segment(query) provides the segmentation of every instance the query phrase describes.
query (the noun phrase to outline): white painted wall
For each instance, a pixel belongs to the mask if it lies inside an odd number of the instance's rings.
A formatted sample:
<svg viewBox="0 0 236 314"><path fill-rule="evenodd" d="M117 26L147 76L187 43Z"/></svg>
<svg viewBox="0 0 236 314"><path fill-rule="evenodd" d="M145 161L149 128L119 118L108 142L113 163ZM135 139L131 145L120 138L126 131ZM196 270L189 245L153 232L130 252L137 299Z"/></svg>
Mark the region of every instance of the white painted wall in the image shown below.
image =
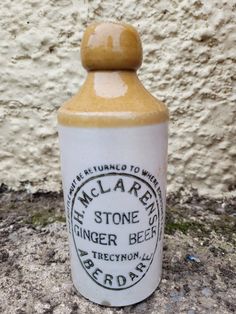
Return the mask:
<svg viewBox="0 0 236 314"><path fill-rule="evenodd" d="M167 103L171 113L169 152L169 190L176 190L183 186L188 188L192 186L198 188L201 193L208 193L212 195L222 195L235 188L236 156L236 108L235 104L236 50L236 0L162 0L158 1L98 0L93 1L71 0L28 0L14 1L6 0L0 2L0 124L0 165L1 181L11 187L17 189L26 187L30 190L57 190L61 188L56 120L56 111L63 102L76 92L84 79L85 73L80 64L79 48L81 37L87 23L96 20L115 20L129 22L138 28L143 42L144 50L144 63L139 75L145 86L157 97Z"/></svg>

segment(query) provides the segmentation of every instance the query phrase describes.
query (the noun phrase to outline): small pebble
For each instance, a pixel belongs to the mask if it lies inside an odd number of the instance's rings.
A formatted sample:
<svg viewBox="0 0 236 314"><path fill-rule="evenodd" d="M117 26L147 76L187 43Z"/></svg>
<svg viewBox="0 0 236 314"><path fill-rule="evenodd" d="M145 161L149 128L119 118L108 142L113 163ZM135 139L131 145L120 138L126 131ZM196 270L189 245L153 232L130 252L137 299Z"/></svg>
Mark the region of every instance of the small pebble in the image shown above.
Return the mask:
<svg viewBox="0 0 236 314"><path fill-rule="evenodd" d="M200 259L196 256L188 254L186 256L186 260L191 262L195 262L200 263Z"/></svg>
<svg viewBox="0 0 236 314"><path fill-rule="evenodd" d="M222 207L218 207L217 209L216 207L216 211L215 209L216 213L220 214L224 214L225 213L225 209Z"/></svg>
<svg viewBox="0 0 236 314"><path fill-rule="evenodd" d="M4 249L0 251L0 262L6 262L8 260L9 256L9 254L7 250Z"/></svg>
<svg viewBox="0 0 236 314"><path fill-rule="evenodd" d="M205 297L209 297L213 295L213 294L212 290L206 287L204 288L203 288L201 292L202 292L202 293Z"/></svg>

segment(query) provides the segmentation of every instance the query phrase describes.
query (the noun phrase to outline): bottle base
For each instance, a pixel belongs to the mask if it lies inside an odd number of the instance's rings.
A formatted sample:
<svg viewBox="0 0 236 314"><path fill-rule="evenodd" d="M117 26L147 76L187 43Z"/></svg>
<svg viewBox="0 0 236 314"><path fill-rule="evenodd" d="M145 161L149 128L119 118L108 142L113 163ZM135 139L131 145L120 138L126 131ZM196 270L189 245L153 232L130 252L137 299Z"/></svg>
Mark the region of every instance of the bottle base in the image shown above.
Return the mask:
<svg viewBox="0 0 236 314"><path fill-rule="evenodd" d="M146 300L152 296L160 285L161 279L160 279L156 288L151 291L151 292L144 296L135 300L135 299L125 302L117 302L116 298L114 295L114 300L110 301L107 300L106 297L102 298L101 297L99 301L96 297L89 296L85 293L80 291L76 286L73 282L73 284L77 293L88 301L94 303L94 304L106 307L122 307L129 306L140 303Z"/></svg>

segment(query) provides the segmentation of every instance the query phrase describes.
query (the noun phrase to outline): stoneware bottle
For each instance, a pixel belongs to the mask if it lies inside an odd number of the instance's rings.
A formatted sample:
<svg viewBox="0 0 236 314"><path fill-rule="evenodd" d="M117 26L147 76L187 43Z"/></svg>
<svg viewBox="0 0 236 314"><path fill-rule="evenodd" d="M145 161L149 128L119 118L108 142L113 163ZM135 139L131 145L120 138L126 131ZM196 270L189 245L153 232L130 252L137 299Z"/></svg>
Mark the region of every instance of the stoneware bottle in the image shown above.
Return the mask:
<svg viewBox="0 0 236 314"><path fill-rule="evenodd" d="M164 225L167 158L168 111L165 105L150 95L139 80L136 73L142 62L142 48L138 32L130 25L114 23L97 23L89 26L84 33L81 45L81 57L83 66L88 72L87 78L77 94L59 109L58 116L62 175L71 258L72 278L75 287L83 296L96 303L109 306L123 306L136 303L146 298L156 290L161 278L163 237Z"/></svg>

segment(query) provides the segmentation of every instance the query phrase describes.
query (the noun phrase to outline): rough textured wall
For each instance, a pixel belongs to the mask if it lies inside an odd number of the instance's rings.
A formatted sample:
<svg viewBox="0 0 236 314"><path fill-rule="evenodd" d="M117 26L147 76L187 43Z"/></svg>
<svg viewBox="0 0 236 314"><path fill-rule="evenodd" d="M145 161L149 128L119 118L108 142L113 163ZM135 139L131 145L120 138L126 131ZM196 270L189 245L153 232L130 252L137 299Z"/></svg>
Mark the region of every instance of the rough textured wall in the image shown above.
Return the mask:
<svg viewBox="0 0 236 314"><path fill-rule="evenodd" d="M198 188L201 193L222 194L235 189L236 153L235 139L236 135L235 81L236 37L236 0L191 0L187 1L155 0L132 1L124 0L97 0L91 1L73 0L23 0L19 2L7 0L0 2L0 33L1 37L0 50L0 92L1 126L0 135L1 181L13 188L60 190L60 179L58 145L56 126L56 109L76 91L84 79L85 73L80 64L79 55L79 47L82 33L87 23L96 20L114 20L130 22L139 29L144 47L144 63L139 75L145 86L157 97L167 103L171 113L169 152L169 190L176 190L183 186Z"/></svg>

